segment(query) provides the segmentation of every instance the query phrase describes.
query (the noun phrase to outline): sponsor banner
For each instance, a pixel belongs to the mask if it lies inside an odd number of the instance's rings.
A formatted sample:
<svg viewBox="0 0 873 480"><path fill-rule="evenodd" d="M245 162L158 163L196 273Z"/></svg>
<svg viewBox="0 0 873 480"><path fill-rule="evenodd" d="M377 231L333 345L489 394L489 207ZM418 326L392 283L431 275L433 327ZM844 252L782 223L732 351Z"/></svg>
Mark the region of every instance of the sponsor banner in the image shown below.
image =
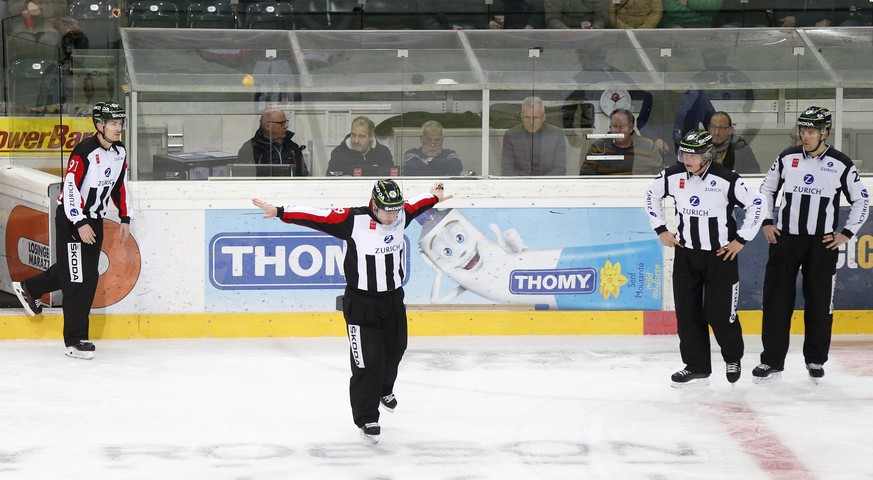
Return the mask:
<svg viewBox="0 0 873 480"><path fill-rule="evenodd" d="M344 289L346 284L343 269L343 261L346 249L345 242L321 232L304 232L272 233L221 233L214 236L208 244L210 282L216 288L224 290L247 289L316 289L323 288ZM405 238L407 252L410 244ZM407 259L406 272L410 268Z"/></svg>
<svg viewBox="0 0 873 480"><path fill-rule="evenodd" d="M507 209L433 209L406 228L405 247L407 264L405 286L407 304L456 305L493 305L496 309L513 304L535 309L660 310L662 302L662 249L641 208L560 209ZM264 221L259 213L230 210L206 210L206 310L217 312L259 311L332 311L345 283L342 267L346 244L324 234L273 219Z"/></svg>
<svg viewBox="0 0 873 480"><path fill-rule="evenodd" d="M94 122L89 118L62 118L16 117L1 117L0 122L0 155L18 157L37 156L41 157L70 151L82 140L95 134Z"/></svg>
<svg viewBox="0 0 873 480"><path fill-rule="evenodd" d="M869 292L873 291L873 222L868 221L863 224L858 234L854 236L844 245L839 248L833 307L838 310L870 310L871 304ZM740 254L740 283L739 310L761 310L763 295L762 294L764 275L768 257L769 244L760 231L754 240L746 244ZM795 309L803 310L802 271L797 277ZM849 207L841 207L838 228L842 229L849 211ZM742 213L738 210L740 219Z"/></svg>

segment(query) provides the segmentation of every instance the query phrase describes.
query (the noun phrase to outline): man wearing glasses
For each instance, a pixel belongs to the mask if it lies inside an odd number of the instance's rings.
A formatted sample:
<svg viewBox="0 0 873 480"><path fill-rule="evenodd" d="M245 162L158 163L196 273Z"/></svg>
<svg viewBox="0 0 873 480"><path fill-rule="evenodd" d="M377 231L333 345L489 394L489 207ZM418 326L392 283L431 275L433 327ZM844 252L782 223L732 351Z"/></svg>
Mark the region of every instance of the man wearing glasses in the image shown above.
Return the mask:
<svg viewBox="0 0 873 480"><path fill-rule="evenodd" d="M711 118L707 129L713 138L713 149L715 156L715 161L738 173L744 174L751 173L760 173L761 169L757 159L751 148L744 138L734 135L734 129L730 115L722 111L717 111Z"/></svg>
<svg viewBox="0 0 873 480"><path fill-rule="evenodd" d="M310 176L309 170L304 161L303 148L293 141L294 132L288 131L288 121L284 112L280 109L273 107L268 107L261 113L260 125L252 138L244 143L238 152L237 163L252 163L260 165L291 165L292 176Z"/></svg>
<svg viewBox="0 0 873 480"><path fill-rule="evenodd" d="M563 129L545 122L546 118L545 108L541 99L537 97L528 97L522 102L521 114L522 124L507 130L503 138L502 162L501 175L508 176L561 176L566 175L566 144Z"/></svg>
<svg viewBox="0 0 873 480"><path fill-rule="evenodd" d="M456 152L442 147L444 138L443 127L439 122L433 120L423 123L420 139L422 147L411 149L405 152L402 175L411 176L459 176L464 165Z"/></svg>
<svg viewBox="0 0 873 480"><path fill-rule="evenodd" d="M663 158L651 139L635 135L635 118L632 112L622 107L613 111L610 116L610 134L623 134L622 138L599 139L592 144L583 160L580 170L580 175L622 175L641 174L654 175L664 168ZM609 156L617 158L609 158L597 159L601 156Z"/></svg>

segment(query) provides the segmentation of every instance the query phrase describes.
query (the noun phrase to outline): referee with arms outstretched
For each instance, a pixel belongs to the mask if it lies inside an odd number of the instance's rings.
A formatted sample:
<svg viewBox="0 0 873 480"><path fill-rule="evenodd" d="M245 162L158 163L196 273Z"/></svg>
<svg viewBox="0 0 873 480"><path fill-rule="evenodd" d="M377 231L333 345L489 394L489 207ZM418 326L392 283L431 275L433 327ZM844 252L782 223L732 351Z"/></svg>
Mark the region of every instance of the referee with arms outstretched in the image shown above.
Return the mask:
<svg viewBox="0 0 873 480"><path fill-rule="evenodd" d="M347 284L343 299L343 315L347 325L350 350L351 376L349 390L353 419L365 439L377 444L381 429L378 421L380 404L391 412L398 405L393 390L399 365L407 346L407 321L402 284L407 274L404 230L414 219L441 201L451 199L452 195L445 195L442 182L431 187L430 194L420 195L405 201L400 188L392 179L376 181L368 206L328 209L297 206L278 207L258 199L252 199L253 204L265 212L264 218L278 217L281 221L315 229L345 241L347 246L343 265Z"/></svg>
<svg viewBox="0 0 873 480"><path fill-rule="evenodd" d="M802 145L790 147L781 153L765 176L760 189L768 203L762 229L770 246L763 287L762 352L760 357L761 363L753 371L753 382L759 383L780 378L788 350L791 319L794 309L798 270L803 270L804 317L805 333L803 353L810 380L816 383L824 376L823 365L828 359L833 319L833 296L836 279L838 248L856 234L869 215L868 194L852 161L844 154L826 143L832 123L831 111L812 105L801 114L796 122ZM846 224L838 230L838 218L841 196L845 196L851 205ZM773 215L776 198L780 188L782 192L781 205L774 220Z"/></svg>

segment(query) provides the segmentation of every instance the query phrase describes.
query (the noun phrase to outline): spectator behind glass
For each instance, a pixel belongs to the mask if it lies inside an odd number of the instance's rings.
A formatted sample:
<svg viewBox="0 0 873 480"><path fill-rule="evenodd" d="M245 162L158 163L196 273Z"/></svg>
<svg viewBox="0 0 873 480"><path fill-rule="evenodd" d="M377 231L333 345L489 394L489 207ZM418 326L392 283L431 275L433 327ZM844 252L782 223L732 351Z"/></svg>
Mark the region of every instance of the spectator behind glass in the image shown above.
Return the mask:
<svg viewBox="0 0 873 480"><path fill-rule="evenodd" d="M511 128L506 131L503 138L502 163L501 174L505 176L557 176L566 174L566 143L563 130L555 126L545 123L546 117L545 108L540 97L528 97L523 100L521 111L522 124Z"/></svg>
<svg viewBox="0 0 873 480"><path fill-rule="evenodd" d="M351 132L331 153L327 171L329 176L379 176L383 177L392 174L393 157L390 151L385 145L378 143L374 133L375 126L371 119L364 116L358 116L352 122Z"/></svg>
<svg viewBox="0 0 873 480"><path fill-rule="evenodd" d="M609 0L545 0L545 20L547 28L554 29L603 29L609 27Z"/></svg>
<svg viewBox="0 0 873 480"><path fill-rule="evenodd" d="M599 139L592 144L588 151L580 169L580 175L626 175L637 174L654 175L664 168L663 159L652 140L648 138L636 136L634 132L635 122L634 115L627 109L616 109L610 116L610 127L609 132L614 134L619 133L625 135L621 138L615 139ZM621 155L625 158L621 160L597 160L589 157L597 155Z"/></svg>
<svg viewBox="0 0 873 480"><path fill-rule="evenodd" d="M661 22L660 27L665 28L710 28L713 18L722 8L722 0L663 0L664 14Z"/></svg>
<svg viewBox="0 0 873 480"><path fill-rule="evenodd" d="M663 16L663 4L662 0L621 0L617 4L611 1L609 2L610 14L610 24L613 28L622 29L644 29L657 28Z"/></svg>
<svg viewBox="0 0 873 480"><path fill-rule="evenodd" d="M836 0L835 3L837 10L837 20L840 26L868 26L873 25L873 3L866 0Z"/></svg>
<svg viewBox="0 0 873 480"><path fill-rule="evenodd" d="M542 29L546 27L544 13L544 0L503 0L504 9L501 13L499 10L489 23L488 27L492 29ZM500 20L500 15L503 16L501 24Z"/></svg>
<svg viewBox="0 0 873 480"><path fill-rule="evenodd" d="M777 9L773 10L777 26L786 27L825 27L837 24L836 19L835 4L834 0L807 0L803 1L793 0L780 0L777 4Z"/></svg>
<svg viewBox="0 0 873 480"><path fill-rule="evenodd" d="M734 128L730 114L719 110L711 117L708 130L713 138L714 161L738 173L744 174L749 173L760 173L761 169L757 159L748 143L741 137L734 135Z"/></svg>
<svg viewBox="0 0 873 480"><path fill-rule="evenodd" d="M288 130L288 121L285 114L281 109L274 107L268 107L261 114L259 127L252 138L245 142L238 151L237 158L237 163L272 164L292 165L293 176L310 176L309 170L304 160L303 148L292 140L295 133Z"/></svg>
<svg viewBox="0 0 873 480"><path fill-rule="evenodd" d="M420 138L421 147L405 151L402 174L409 176L459 176L464 165L455 151L442 148L444 138L443 127L439 122L431 120L423 124Z"/></svg>
<svg viewBox="0 0 873 480"><path fill-rule="evenodd" d="M53 17L66 17L68 8L66 0L8 0L8 13L13 17L3 26L9 29L4 33L9 37L14 37L31 42L52 46L61 46L61 35L54 27L51 21ZM15 48L8 48L7 51L14 52Z"/></svg>

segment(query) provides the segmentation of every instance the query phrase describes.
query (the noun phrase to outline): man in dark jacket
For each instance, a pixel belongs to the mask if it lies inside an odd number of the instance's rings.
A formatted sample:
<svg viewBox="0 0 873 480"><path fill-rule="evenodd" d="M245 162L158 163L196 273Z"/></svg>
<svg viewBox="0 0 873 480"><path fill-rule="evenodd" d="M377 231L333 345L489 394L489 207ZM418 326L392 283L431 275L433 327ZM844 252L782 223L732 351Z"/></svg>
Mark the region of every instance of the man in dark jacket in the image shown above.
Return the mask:
<svg viewBox="0 0 873 480"><path fill-rule="evenodd" d="M293 141L294 132L288 131L288 121L284 112L280 109L273 107L268 107L261 113L260 126L252 138L244 143L238 152L237 163L252 163L262 165L291 165L293 176L310 176L309 170L304 160L303 152L304 148Z"/></svg>
<svg viewBox="0 0 873 480"><path fill-rule="evenodd" d="M351 132L331 153L327 171L328 176L389 176L397 173L391 171L394 166L393 157L390 151L385 145L378 143L375 137L375 124L368 117L360 116L352 120Z"/></svg>
<svg viewBox="0 0 873 480"><path fill-rule="evenodd" d="M452 149L443 148L444 134L442 125L434 119L423 123L420 139L421 143L420 147L407 150L404 155L403 176L455 176L460 175L463 168L463 164L457 153Z"/></svg>
<svg viewBox="0 0 873 480"><path fill-rule="evenodd" d="M718 111L711 117L708 129L713 138L713 151L716 163L721 163L729 169L741 174L760 173L761 169L756 157L748 143L741 137L735 136L731 116L723 111Z"/></svg>

